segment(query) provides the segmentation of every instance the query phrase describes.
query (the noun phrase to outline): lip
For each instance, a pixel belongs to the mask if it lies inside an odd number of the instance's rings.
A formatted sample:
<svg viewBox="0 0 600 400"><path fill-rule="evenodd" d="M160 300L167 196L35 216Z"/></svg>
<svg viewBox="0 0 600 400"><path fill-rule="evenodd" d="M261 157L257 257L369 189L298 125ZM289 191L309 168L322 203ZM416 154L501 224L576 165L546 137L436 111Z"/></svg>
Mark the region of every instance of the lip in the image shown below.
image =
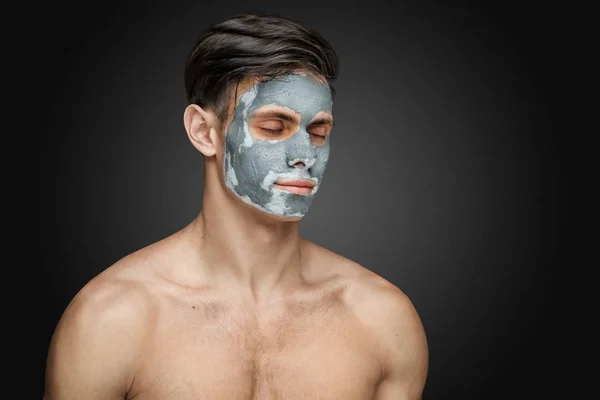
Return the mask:
<svg viewBox="0 0 600 400"><path fill-rule="evenodd" d="M296 194L304 195L309 194L312 192L315 185L315 182L311 180L277 180L273 185L278 189L290 192Z"/></svg>

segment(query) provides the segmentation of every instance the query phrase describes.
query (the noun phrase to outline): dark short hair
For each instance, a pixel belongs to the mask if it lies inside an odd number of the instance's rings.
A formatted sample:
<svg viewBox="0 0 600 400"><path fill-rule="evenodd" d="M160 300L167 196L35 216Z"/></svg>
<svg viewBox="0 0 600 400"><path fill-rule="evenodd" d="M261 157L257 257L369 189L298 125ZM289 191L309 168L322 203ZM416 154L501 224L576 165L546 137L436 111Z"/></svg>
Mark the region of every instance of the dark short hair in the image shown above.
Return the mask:
<svg viewBox="0 0 600 400"><path fill-rule="evenodd" d="M188 102L213 111L222 122L227 118L228 108L233 89L242 80L248 77L267 80L299 70L322 76L326 79L333 97L335 92L332 82L338 77L339 59L332 46L318 33L287 17L276 15L268 15L255 12L246 12L221 20L203 32L195 44L186 61L185 68L185 87Z"/></svg>

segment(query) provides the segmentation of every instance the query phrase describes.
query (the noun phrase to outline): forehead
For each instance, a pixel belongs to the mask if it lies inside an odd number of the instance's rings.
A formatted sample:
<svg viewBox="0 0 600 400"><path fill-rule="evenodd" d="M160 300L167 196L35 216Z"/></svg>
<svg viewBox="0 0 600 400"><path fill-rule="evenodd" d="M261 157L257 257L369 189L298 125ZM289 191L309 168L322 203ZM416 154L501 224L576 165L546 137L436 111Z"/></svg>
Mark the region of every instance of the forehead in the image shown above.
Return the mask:
<svg viewBox="0 0 600 400"><path fill-rule="evenodd" d="M331 113L332 109L332 101L331 92L327 83L318 80L311 75L298 73L283 76L272 79L268 81L256 83L241 95L238 101L238 106L241 107L246 115L262 107L269 105L275 105L290 109L304 117L309 118L323 111Z"/></svg>

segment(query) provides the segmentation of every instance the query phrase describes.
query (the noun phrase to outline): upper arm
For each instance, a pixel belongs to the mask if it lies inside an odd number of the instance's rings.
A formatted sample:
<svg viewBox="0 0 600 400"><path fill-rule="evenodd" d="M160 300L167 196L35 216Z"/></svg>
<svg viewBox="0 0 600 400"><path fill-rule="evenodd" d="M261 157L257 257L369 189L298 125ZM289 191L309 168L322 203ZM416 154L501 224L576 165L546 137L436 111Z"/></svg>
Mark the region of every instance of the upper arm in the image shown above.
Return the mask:
<svg viewBox="0 0 600 400"><path fill-rule="evenodd" d="M428 347L425 332L421 321L412 303L406 298L397 300L396 306L390 307L389 330L382 333L384 347L386 351L384 361L385 376L378 390L376 400L405 400L416 400L421 399L428 371Z"/></svg>
<svg viewBox="0 0 600 400"><path fill-rule="evenodd" d="M368 324L370 332L374 335L374 339L378 349L384 374L377 389L375 400L421 400L428 371L428 346L423 324L414 306L407 296L399 289L393 285L388 283L377 288L376 293L361 305L363 321Z"/></svg>
<svg viewBox="0 0 600 400"><path fill-rule="evenodd" d="M54 332L49 348L46 369L45 400L90 399L123 399L132 381L144 332L143 321L145 303L142 296L128 285L120 283L97 283L92 281L78 293L65 310Z"/></svg>

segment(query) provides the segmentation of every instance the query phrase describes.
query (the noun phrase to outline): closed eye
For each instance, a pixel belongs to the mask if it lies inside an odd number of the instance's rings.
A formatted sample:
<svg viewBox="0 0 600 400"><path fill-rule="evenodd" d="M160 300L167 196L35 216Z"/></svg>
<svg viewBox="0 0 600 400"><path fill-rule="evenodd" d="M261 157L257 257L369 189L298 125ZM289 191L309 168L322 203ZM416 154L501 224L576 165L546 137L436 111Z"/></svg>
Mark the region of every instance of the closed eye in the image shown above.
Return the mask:
<svg viewBox="0 0 600 400"><path fill-rule="evenodd" d="M315 124L310 126L307 130L310 134L315 135L322 136L326 136L330 133L331 129L331 125L327 124Z"/></svg>
<svg viewBox="0 0 600 400"><path fill-rule="evenodd" d="M324 140L327 138L325 137L327 136L323 135L312 133L309 132L309 135L312 137L317 139L318 140L322 140L320 139Z"/></svg>
<svg viewBox="0 0 600 400"><path fill-rule="evenodd" d="M262 128L263 127L259 128L264 132L270 135L279 135L285 130L281 128L279 129L274 129Z"/></svg>

